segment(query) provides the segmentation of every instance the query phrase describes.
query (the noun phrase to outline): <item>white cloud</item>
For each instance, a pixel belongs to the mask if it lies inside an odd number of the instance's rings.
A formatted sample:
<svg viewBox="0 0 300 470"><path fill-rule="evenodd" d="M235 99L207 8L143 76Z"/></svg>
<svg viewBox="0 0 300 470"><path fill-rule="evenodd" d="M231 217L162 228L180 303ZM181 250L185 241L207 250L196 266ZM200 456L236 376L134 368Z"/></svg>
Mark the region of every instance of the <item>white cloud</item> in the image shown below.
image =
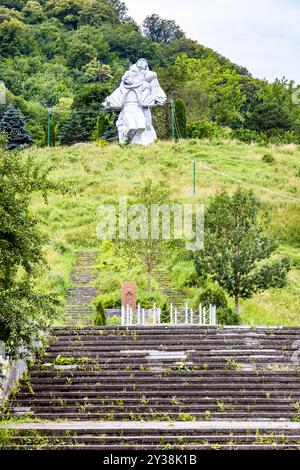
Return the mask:
<svg viewBox="0 0 300 470"><path fill-rule="evenodd" d="M175 19L188 36L224 55L234 62L247 67L254 76L272 81L276 78L286 77L300 83L300 63L299 58L300 36L300 0L162 0L152 0L143 3L139 0L125 0L131 15L138 23L142 22L146 15L157 12L162 17Z"/></svg>

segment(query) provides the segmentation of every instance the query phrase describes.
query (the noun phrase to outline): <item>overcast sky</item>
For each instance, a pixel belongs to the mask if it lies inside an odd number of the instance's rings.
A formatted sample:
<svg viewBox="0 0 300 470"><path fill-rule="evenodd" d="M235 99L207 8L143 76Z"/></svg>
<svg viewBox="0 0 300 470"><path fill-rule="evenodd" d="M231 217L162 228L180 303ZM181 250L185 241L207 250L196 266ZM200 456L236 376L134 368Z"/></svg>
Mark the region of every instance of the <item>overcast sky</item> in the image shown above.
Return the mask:
<svg viewBox="0 0 300 470"><path fill-rule="evenodd" d="M202 44L213 49L222 54L237 64L247 67L253 76L273 81L276 77L280 78L285 77L300 83L300 0L147 0L124 0L129 9L129 13L140 25L147 14L158 13L162 18L173 19L182 27L188 37L195 39Z"/></svg>

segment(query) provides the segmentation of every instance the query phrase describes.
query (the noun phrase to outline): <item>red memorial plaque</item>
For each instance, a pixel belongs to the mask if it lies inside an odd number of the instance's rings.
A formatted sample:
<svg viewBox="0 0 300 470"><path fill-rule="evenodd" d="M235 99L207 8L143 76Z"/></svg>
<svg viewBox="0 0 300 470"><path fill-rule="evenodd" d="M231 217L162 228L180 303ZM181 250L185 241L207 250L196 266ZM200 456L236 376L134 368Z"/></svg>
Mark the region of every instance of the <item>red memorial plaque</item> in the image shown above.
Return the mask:
<svg viewBox="0 0 300 470"><path fill-rule="evenodd" d="M136 293L137 287L135 282L125 282L123 283L122 284L122 305L126 308L128 304L130 308L132 308L133 312L137 311L136 310Z"/></svg>

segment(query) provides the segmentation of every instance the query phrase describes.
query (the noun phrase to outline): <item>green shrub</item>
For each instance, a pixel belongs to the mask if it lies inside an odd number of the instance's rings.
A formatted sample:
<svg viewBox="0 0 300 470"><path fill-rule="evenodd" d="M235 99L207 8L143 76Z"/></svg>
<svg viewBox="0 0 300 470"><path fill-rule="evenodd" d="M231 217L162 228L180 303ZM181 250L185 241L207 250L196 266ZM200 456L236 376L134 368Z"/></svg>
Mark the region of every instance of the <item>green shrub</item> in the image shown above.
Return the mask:
<svg viewBox="0 0 300 470"><path fill-rule="evenodd" d="M167 301L166 301L162 304L161 309L161 323L170 323L170 310L169 305Z"/></svg>
<svg viewBox="0 0 300 470"><path fill-rule="evenodd" d="M121 308L121 295L119 290L115 291L108 294L102 294L98 295L97 300L98 301L102 303L105 309L108 308Z"/></svg>
<svg viewBox="0 0 300 470"><path fill-rule="evenodd" d="M220 127L215 123L211 121L206 120L203 120L199 121L194 121L190 123L187 124L187 137L192 138L197 138L202 139L207 138L216 137L220 135L221 131Z"/></svg>
<svg viewBox="0 0 300 470"><path fill-rule="evenodd" d="M200 291L199 295L194 299L194 308L198 308L200 303L207 308L211 305L215 305L217 309L220 308L227 308L227 302L226 295L223 289L216 285L212 285L205 288L204 290Z"/></svg>
<svg viewBox="0 0 300 470"><path fill-rule="evenodd" d="M149 291L141 291L140 293L139 291L137 298L137 302L140 303L141 307L147 309L152 308L154 303L157 305L162 305L165 300L165 298L159 293L161 292Z"/></svg>
<svg viewBox="0 0 300 470"><path fill-rule="evenodd" d="M265 163L270 164L274 164L276 161L272 154L271 153L267 153L263 155L262 160Z"/></svg>
<svg viewBox="0 0 300 470"><path fill-rule="evenodd" d="M94 325L97 326L105 326L106 324L106 320L105 309L101 300L97 300L99 301L95 302L95 306Z"/></svg>
<svg viewBox="0 0 300 470"><path fill-rule="evenodd" d="M217 309L217 324L222 325L238 325L239 323L239 317L232 309L228 307L223 307L225 308L221 308Z"/></svg>
<svg viewBox="0 0 300 470"><path fill-rule="evenodd" d="M261 133L259 133L256 131L248 129L240 128L242 129L237 129L233 131L233 137L238 140L242 142L250 144L253 143L266 143L267 141L267 137Z"/></svg>

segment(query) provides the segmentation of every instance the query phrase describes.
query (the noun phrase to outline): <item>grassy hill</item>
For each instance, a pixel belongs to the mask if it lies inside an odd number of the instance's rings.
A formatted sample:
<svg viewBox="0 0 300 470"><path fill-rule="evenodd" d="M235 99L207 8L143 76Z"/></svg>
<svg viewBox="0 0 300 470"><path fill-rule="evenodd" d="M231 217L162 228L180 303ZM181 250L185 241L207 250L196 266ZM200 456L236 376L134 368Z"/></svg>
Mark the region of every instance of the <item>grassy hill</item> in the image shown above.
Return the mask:
<svg viewBox="0 0 300 470"><path fill-rule="evenodd" d="M252 188L257 196L264 202L264 207L270 220L268 230L281 241L280 249L290 254L293 261L293 268L289 275L289 285L283 290L271 289L241 304L241 321L252 324L279 324L292 325L299 324L300 294L300 148L294 145L290 145L278 147L250 145L229 141L208 141L188 140L173 144L169 142L159 143L146 148L128 146L123 148L117 145L78 144L72 147L60 147L29 151L37 154L42 165L53 165L52 175L53 179L67 182L71 189L70 193L64 195L58 194L50 194L47 206L38 196L33 203L33 210L39 215L41 228L48 236L47 257L50 267L50 272L43 275L40 282L46 290L50 287L60 290L62 295L68 283L68 276L73 260L73 252L78 249L91 250L99 249L101 244L96 237L96 227L98 222L96 212L99 204L117 199L127 194L137 185L148 178L168 183L174 196L182 202L194 201L207 203L222 187L232 192L238 187ZM197 160L197 195L193 195L192 161Z"/></svg>

